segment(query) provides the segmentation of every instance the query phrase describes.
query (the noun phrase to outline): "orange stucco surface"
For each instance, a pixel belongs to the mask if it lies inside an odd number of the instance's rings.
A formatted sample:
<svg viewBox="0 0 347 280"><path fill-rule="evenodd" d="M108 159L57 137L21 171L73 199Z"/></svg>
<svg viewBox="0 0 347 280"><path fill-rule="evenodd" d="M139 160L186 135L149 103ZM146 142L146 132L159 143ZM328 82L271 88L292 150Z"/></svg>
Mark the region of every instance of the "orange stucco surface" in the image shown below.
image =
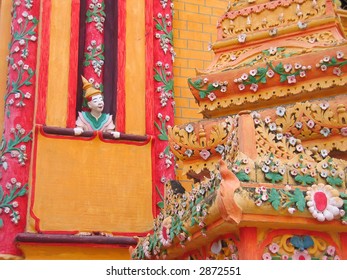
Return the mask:
<svg viewBox="0 0 347 280"><path fill-rule="evenodd" d="M151 142L140 146L124 143L110 143L101 141L98 137L93 139L69 138L53 138L37 133L37 144L36 163L33 171L31 199L35 202L30 205L34 228L28 229L32 231L39 230L45 232L70 232L97 231L119 233L142 233L151 229L153 216L152 211ZM138 166L137 158L141 158L141 166Z"/></svg>

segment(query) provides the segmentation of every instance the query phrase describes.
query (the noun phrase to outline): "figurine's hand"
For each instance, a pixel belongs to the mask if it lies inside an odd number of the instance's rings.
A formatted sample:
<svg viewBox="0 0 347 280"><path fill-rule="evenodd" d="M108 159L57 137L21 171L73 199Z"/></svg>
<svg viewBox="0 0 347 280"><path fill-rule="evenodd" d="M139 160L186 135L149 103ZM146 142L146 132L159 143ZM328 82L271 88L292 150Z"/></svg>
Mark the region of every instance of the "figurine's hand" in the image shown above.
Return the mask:
<svg viewBox="0 0 347 280"><path fill-rule="evenodd" d="M115 139L121 138L120 137L120 132L116 131L111 131L113 132L110 132Z"/></svg>
<svg viewBox="0 0 347 280"><path fill-rule="evenodd" d="M76 135L80 135L83 131L84 130L80 127L76 127L75 129L74 127L74 134Z"/></svg>

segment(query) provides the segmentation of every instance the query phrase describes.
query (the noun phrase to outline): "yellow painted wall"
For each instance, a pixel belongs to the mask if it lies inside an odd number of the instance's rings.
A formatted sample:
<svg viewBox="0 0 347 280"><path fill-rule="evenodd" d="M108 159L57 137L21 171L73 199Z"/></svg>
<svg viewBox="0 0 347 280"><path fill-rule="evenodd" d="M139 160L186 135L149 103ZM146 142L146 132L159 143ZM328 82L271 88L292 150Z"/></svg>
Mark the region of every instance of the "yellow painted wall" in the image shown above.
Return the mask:
<svg viewBox="0 0 347 280"><path fill-rule="evenodd" d="M4 108L4 97L6 93L6 84L7 80L8 64L6 58L9 52L8 45L11 39L10 29L11 23L11 13L12 1L0 1L0 59L0 108ZM4 114L2 109L0 116L0 137L2 134L3 130Z"/></svg>
<svg viewBox="0 0 347 280"><path fill-rule="evenodd" d="M174 9L175 11L173 25L174 45L176 56L174 63L174 89L176 108L175 124L181 124L197 120L202 118L201 114L198 114L198 107L188 87L187 78L196 76L195 69L204 69L208 67L214 56L212 51L208 51L208 46L209 42L215 42L217 37L217 31L216 26L217 20L225 11L228 4L228 0L207 0L203 1L189 0L174 0Z"/></svg>
<svg viewBox="0 0 347 280"><path fill-rule="evenodd" d="M131 0L126 0L126 63L125 84L126 102L125 106L126 116L126 133L144 135L145 133L145 81L146 77L145 66L145 1Z"/></svg>
<svg viewBox="0 0 347 280"><path fill-rule="evenodd" d="M189 89L187 79L196 76L195 69L206 69L210 64L214 56L213 51L208 51L208 46L209 42L214 43L217 37L217 30L216 26L217 20L225 11L228 4L228 0L207 0L203 1L189 0L174 0L174 7L175 12L173 24L174 46L176 54L174 65L174 90L176 107L175 124L178 125L190 122L196 121L202 118L202 115L198 113L198 107ZM191 187L192 181L187 180L186 176L181 174L182 168L180 165L177 171L177 179L181 181L184 186L188 191Z"/></svg>
<svg viewBox="0 0 347 280"><path fill-rule="evenodd" d="M67 0L63 1L59 0L52 0L50 34L49 60L48 77L47 102L47 113L46 124L50 126L66 127L68 96L68 85L70 61L69 62L70 44L71 18L71 0Z"/></svg>
<svg viewBox="0 0 347 280"><path fill-rule="evenodd" d="M99 245L93 245L87 246L75 245L49 244L32 244L20 243L18 246L23 252L26 260L129 260L130 256L128 248L120 248L110 247Z"/></svg>
<svg viewBox="0 0 347 280"><path fill-rule="evenodd" d="M98 138L81 140L76 138L51 138L39 133L36 137L37 145L36 161L31 194L35 201L31 207L36 218L36 223L41 231L69 232L73 231L86 232L96 231L122 233L143 233L151 230L153 218L152 209L152 187L151 142L140 146L122 143L104 142ZM36 231L33 228L27 230Z"/></svg>

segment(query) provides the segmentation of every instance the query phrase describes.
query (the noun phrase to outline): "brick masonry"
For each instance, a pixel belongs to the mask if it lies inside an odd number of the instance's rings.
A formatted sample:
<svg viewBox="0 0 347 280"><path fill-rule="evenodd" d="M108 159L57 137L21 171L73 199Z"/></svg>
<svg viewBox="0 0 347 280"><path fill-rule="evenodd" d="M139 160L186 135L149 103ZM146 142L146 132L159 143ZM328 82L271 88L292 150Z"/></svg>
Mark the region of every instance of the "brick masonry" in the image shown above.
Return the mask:
<svg viewBox="0 0 347 280"><path fill-rule="evenodd" d="M216 41L217 35L216 23L218 18L223 14L228 4L228 0L174 0L174 11L175 11L173 24L174 40L174 44L176 55L174 63L174 88L176 108L175 113L175 124L178 125L196 121L201 119L202 115L198 113L198 107L189 89L187 79L196 76L196 69L204 69L208 67L212 61L213 57L213 51L208 51L208 44ZM181 181L186 189L190 189L192 181L187 180L185 176L181 173L180 165L177 171L177 179Z"/></svg>

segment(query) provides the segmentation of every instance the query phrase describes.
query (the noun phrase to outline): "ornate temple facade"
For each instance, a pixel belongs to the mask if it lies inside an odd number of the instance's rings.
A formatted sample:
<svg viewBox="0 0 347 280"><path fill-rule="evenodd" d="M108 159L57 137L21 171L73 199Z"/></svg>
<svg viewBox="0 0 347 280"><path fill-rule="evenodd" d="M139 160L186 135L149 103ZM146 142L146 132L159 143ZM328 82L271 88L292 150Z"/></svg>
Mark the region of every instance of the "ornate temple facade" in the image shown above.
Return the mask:
<svg viewBox="0 0 347 280"><path fill-rule="evenodd" d="M346 197L346 152L347 98L345 90L346 79L344 75L346 62L345 13L337 4L327 1L280 0L276 1L238 1L230 3L226 11L217 22L217 41L211 46L215 56L207 68L197 70L196 75L188 79L188 84L203 116L203 120L172 127L168 131L170 147L176 158L183 165L182 172L194 182L191 190L186 190L174 181L167 183L164 207L154 223L154 232L141 239L137 246L131 250L133 259L282 259L346 259Z"/></svg>
<svg viewBox="0 0 347 280"><path fill-rule="evenodd" d="M322 0L286 0L210 1L210 5L181 0L114 1L110 0L1 0L0 5L0 59L0 84L4 113L0 120L3 129L0 168L0 259L7 259L339 259L347 259L347 200L346 183L347 161L347 97L346 93L347 49L346 33L347 15L341 3ZM90 129L79 129L77 118L83 116ZM101 129L106 115L112 124L108 130ZM210 36L211 43L197 39L199 33ZM195 51L206 44L211 50ZM186 77L184 73L187 68L194 70ZM211 25L213 12L218 20ZM190 97L185 99L184 91L189 92ZM195 21L189 21L192 13Z"/></svg>

